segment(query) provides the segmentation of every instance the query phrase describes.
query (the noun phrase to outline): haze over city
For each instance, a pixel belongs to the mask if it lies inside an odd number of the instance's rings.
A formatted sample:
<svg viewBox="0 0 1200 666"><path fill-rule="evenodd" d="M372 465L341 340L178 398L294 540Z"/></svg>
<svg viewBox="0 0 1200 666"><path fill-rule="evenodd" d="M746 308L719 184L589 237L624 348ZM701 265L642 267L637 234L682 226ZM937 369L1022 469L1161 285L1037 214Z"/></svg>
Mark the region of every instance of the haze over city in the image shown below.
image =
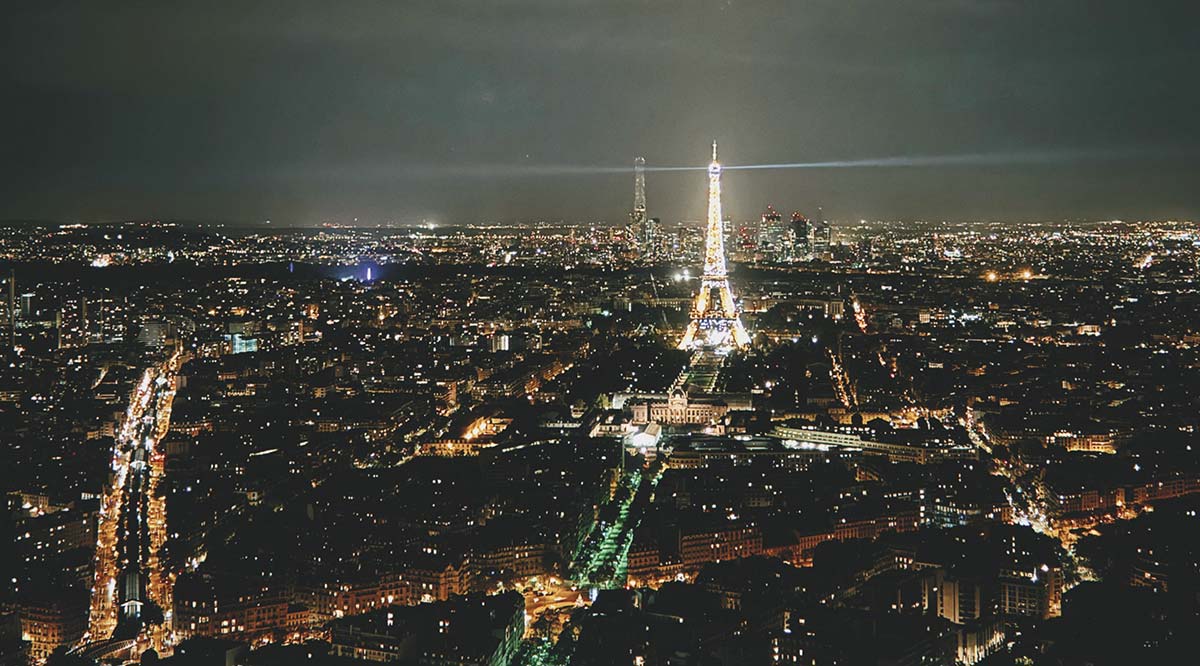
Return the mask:
<svg viewBox="0 0 1200 666"><path fill-rule="evenodd" d="M704 166L706 157L696 144L718 138L731 165L950 155L994 155L980 165L731 173L727 210L736 217L756 216L762 204L788 198L823 204L836 219L1137 219L1196 216L1199 93L1192 79L1200 60L1194 3L1170 0L1143 6L1121 1L993 2L982 0L919 0L915 2L680 2L523 0L485 3L455 0L449 2L257 3L220 2L22 3L11 7L0 33L0 75L7 100L0 113L8 140L0 180L2 218L71 221L162 219L310 225L325 222L556 220L620 222L627 177L523 168L544 166L625 167L639 154L652 164ZM702 219L703 186L680 175L660 174L651 187L665 219ZM1055 156L1043 164L1003 157L1031 153Z"/></svg>

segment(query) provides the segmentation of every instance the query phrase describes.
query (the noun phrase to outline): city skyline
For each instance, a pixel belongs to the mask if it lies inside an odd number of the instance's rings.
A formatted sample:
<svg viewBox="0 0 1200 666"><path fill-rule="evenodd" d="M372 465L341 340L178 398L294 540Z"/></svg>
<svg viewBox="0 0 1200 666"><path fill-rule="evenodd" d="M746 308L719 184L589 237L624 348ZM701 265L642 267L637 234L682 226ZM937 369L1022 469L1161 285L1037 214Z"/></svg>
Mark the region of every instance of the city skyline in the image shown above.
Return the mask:
<svg viewBox="0 0 1200 666"><path fill-rule="evenodd" d="M1200 617L1200 184L1196 8L1183 2L948 0L442 0L264 3L125 1L22 3L0 27L0 126L10 131L0 163L0 585L0 666L759 666L1115 666L1188 663Z"/></svg>
<svg viewBox="0 0 1200 666"><path fill-rule="evenodd" d="M1200 335L1194 319L1200 240L1195 225L1180 222L936 225L849 224L832 233L822 219L767 211L751 224L722 225L723 165L708 166L708 227L655 224L540 228L233 230L150 223L0 226L4 362L0 372L0 462L6 509L0 516L0 570L12 583L0 596L0 658L25 666L97 666L98 661L204 666L219 657L246 666L286 666L301 657L326 666L416 659L439 665L607 666L631 655L660 666L684 652L730 666L768 661L875 665L915 656L938 666L1023 666L1089 657L1096 664L1179 654L1195 622L1194 529L1200 492L1195 386ZM635 178L626 203L637 214L641 202Z"/></svg>

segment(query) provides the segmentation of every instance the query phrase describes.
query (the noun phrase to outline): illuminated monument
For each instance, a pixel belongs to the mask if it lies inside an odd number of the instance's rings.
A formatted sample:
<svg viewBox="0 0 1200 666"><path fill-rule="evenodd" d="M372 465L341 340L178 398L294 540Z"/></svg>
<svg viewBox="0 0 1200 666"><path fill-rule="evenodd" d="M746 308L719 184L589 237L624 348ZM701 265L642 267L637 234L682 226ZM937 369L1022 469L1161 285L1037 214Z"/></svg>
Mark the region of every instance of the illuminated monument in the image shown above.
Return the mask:
<svg viewBox="0 0 1200 666"><path fill-rule="evenodd" d="M714 140L712 160L708 168L709 182L708 211L705 244L705 260L699 293L696 295L691 312L691 320L679 344L679 349L727 351L732 348L747 346L751 340L739 318L728 279L724 247L724 233L722 217L720 182L721 166L717 160L717 148Z"/></svg>

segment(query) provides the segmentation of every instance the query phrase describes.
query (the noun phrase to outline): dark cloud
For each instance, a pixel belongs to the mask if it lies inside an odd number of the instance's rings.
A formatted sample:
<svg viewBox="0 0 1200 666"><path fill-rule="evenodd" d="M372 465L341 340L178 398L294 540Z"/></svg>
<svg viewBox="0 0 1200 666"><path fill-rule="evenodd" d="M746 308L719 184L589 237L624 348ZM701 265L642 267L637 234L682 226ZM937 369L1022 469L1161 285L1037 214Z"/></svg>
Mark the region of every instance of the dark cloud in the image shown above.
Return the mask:
<svg viewBox="0 0 1200 666"><path fill-rule="evenodd" d="M798 162L907 156L1045 153L1128 157L863 169L730 172L726 208L739 217L753 215L768 201L783 209L824 207L842 217L1123 217L1197 215L1200 170L1188 156L1200 148L1197 3L1090 0L728 1L568 1L290 2L11 3L0 31L1 122L5 135L0 216L68 219L189 218L315 222L323 219L472 221L486 219L618 220L630 201L629 175L547 167L627 164L640 153L652 164L703 163L709 138L716 136L729 163ZM689 173L661 173L649 179L650 208L665 219L696 218L703 212L702 180Z"/></svg>

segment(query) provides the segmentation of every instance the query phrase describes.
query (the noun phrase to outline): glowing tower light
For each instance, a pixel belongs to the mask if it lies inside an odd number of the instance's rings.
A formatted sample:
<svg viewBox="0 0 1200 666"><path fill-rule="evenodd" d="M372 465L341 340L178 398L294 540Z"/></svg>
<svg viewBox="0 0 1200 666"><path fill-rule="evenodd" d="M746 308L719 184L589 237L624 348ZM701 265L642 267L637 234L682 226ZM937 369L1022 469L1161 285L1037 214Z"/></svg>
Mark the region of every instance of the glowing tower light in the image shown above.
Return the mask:
<svg viewBox="0 0 1200 666"><path fill-rule="evenodd" d="M705 259L700 287L691 310L691 320L679 344L679 349L689 350L706 349L725 351L735 347L743 347L749 344L750 338L739 318L728 277L724 247L724 230L722 216L720 177L722 168L717 159L717 146L715 140L712 145L712 161L707 170L709 177L708 211L705 241Z"/></svg>

